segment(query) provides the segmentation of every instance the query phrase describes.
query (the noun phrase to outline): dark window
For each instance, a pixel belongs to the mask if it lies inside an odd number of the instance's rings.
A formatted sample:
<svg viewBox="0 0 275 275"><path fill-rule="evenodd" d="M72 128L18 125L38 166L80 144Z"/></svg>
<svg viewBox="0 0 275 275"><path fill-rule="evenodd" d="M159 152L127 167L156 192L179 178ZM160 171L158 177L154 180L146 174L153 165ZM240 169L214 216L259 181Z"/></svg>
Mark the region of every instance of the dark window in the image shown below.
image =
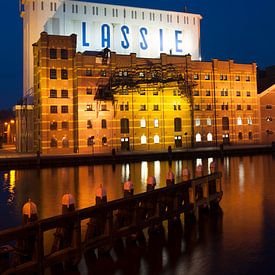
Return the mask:
<svg viewBox="0 0 275 275"><path fill-rule="evenodd" d="M178 110L181 110L181 105L178 105Z"/></svg>
<svg viewBox="0 0 275 275"><path fill-rule="evenodd" d="M196 110L200 110L200 105L196 104L195 103L194 109Z"/></svg>
<svg viewBox="0 0 275 275"><path fill-rule="evenodd" d="M153 109L154 111L158 111L159 109L159 105L155 104L157 105L153 105Z"/></svg>
<svg viewBox="0 0 275 275"><path fill-rule="evenodd" d="M147 105L144 104L140 105L140 111L146 111L146 106Z"/></svg>
<svg viewBox="0 0 275 275"><path fill-rule="evenodd" d="M68 113L68 106L64 105L66 106L61 106L61 113Z"/></svg>
<svg viewBox="0 0 275 275"><path fill-rule="evenodd" d="M238 139L241 140L242 140L243 137L242 132L239 132L238 135Z"/></svg>
<svg viewBox="0 0 275 275"><path fill-rule="evenodd" d="M68 98L68 90L61 90L61 97L64 98Z"/></svg>
<svg viewBox="0 0 275 275"><path fill-rule="evenodd" d="M246 95L247 93L247 97L250 97L251 95L250 91L247 91Z"/></svg>
<svg viewBox="0 0 275 275"><path fill-rule="evenodd" d="M182 129L182 122L181 118L175 118L174 121L174 131L177 132L181 131Z"/></svg>
<svg viewBox="0 0 275 275"><path fill-rule="evenodd" d="M120 124L121 128L121 132L122 134L127 133L129 133L129 119L125 118L123 118L122 120L121 118Z"/></svg>
<svg viewBox="0 0 275 275"><path fill-rule="evenodd" d="M194 74L194 80L198 80L199 79L199 75L198 74Z"/></svg>
<svg viewBox="0 0 275 275"><path fill-rule="evenodd" d="M50 113L57 113L57 106L50 106Z"/></svg>
<svg viewBox="0 0 275 275"><path fill-rule="evenodd" d="M242 110L241 105L239 104L237 104L237 110Z"/></svg>
<svg viewBox="0 0 275 275"><path fill-rule="evenodd" d="M120 111L124 111L124 105L122 103L120 106Z"/></svg>
<svg viewBox="0 0 275 275"><path fill-rule="evenodd" d="M247 110L252 110L252 109L251 105L247 105Z"/></svg>
<svg viewBox="0 0 275 275"><path fill-rule="evenodd" d="M68 73L67 69L61 69L61 79L68 79Z"/></svg>
<svg viewBox="0 0 275 275"><path fill-rule="evenodd" d="M92 128L92 121L91 120L87 120L87 128L90 129Z"/></svg>
<svg viewBox="0 0 275 275"><path fill-rule="evenodd" d="M93 111L93 109L92 104L87 104L86 107L86 111Z"/></svg>
<svg viewBox="0 0 275 275"><path fill-rule="evenodd" d="M272 116L271 118L270 116L266 118L267 123L268 122L271 122L272 120Z"/></svg>
<svg viewBox="0 0 275 275"><path fill-rule="evenodd" d="M107 105L106 104L102 104L101 107L101 111L107 111Z"/></svg>
<svg viewBox="0 0 275 275"><path fill-rule="evenodd" d="M272 109L272 105L268 104L267 106L266 104L266 109Z"/></svg>
<svg viewBox="0 0 275 275"><path fill-rule="evenodd" d="M153 95L156 96L158 95L158 91L153 91Z"/></svg>
<svg viewBox="0 0 275 275"><path fill-rule="evenodd" d="M92 76L92 70L90 69L86 69L86 76Z"/></svg>
<svg viewBox="0 0 275 275"><path fill-rule="evenodd" d="M102 129L106 129L107 127L107 120L106 119L102 119L101 123L101 127Z"/></svg>
<svg viewBox="0 0 275 275"><path fill-rule="evenodd" d="M177 111L177 105L173 105L175 111L176 109Z"/></svg>
<svg viewBox="0 0 275 275"><path fill-rule="evenodd" d="M56 121L52 121L51 123L50 121L50 130L57 130L57 122Z"/></svg>
<svg viewBox="0 0 275 275"><path fill-rule="evenodd" d="M249 140L252 140L253 139L253 135L251 131L249 131Z"/></svg>
<svg viewBox="0 0 275 275"><path fill-rule="evenodd" d="M128 111L129 109L129 107L128 102L125 106L124 104L125 111Z"/></svg>
<svg viewBox="0 0 275 275"><path fill-rule="evenodd" d="M145 90L141 90L140 93L140 95L145 95Z"/></svg>
<svg viewBox="0 0 275 275"><path fill-rule="evenodd" d="M236 96L241 96L241 92L240 91L236 91Z"/></svg>
<svg viewBox="0 0 275 275"><path fill-rule="evenodd" d="M222 120L222 129L225 130L229 130L229 118L227 117L223 117Z"/></svg>
<svg viewBox="0 0 275 275"><path fill-rule="evenodd" d="M50 147L52 147L56 148L57 146L57 139L54 137L52 137L50 143Z"/></svg>
<svg viewBox="0 0 275 275"><path fill-rule="evenodd" d="M57 50L55 49L50 49L50 59L57 59Z"/></svg>
<svg viewBox="0 0 275 275"><path fill-rule="evenodd" d="M50 92L50 98L57 98L57 90L51 89Z"/></svg>
<svg viewBox="0 0 275 275"><path fill-rule="evenodd" d="M50 69L50 79L57 79L57 76L56 69Z"/></svg>
<svg viewBox="0 0 275 275"><path fill-rule="evenodd" d="M61 59L68 59L68 50L64 49L61 49Z"/></svg>
<svg viewBox="0 0 275 275"><path fill-rule="evenodd" d="M102 77L106 77L107 73L106 75L106 70L101 70L100 76L101 74Z"/></svg>
<svg viewBox="0 0 275 275"><path fill-rule="evenodd" d="M89 146L93 146L94 144L94 136L90 136L87 140L87 145Z"/></svg>
<svg viewBox="0 0 275 275"><path fill-rule="evenodd" d="M86 91L87 96L88 95L92 95L92 89L91 88L87 88Z"/></svg>
<svg viewBox="0 0 275 275"><path fill-rule="evenodd" d="M194 91L194 96L199 96L199 91L197 90Z"/></svg>
<svg viewBox="0 0 275 275"><path fill-rule="evenodd" d="M107 144L107 137L102 137L102 145L106 146Z"/></svg>
<svg viewBox="0 0 275 275"><path fill-rule="evenodd" d="M250 80L250 76L246 76L246 81L249 82Z"/></svg>
<svg viewBox="0 0 275 275"><path fill-rule="evenodd" d="M236 75L235 78L236 81L240 81L240 76L238 75Z"/></svg>
<svg viewBox="0 0 275 275"><path fill-rule="evenodd" d="M206 92L206 96L210 96L211 94L210 90L207 90Z"/></svg>
<svg viewBox="0 0 275 275"><path fill-rule="evenodd" d="M62 129L64 130L68 130L69 128L69 123L66 121L62 121Z"/></svg>
<svg viewBox="0 0 275 275"><path fill-rule="evenodd" d="M207 104L206 109L207 110L211 110L212 108L211 109L211 104Z"/></svg>

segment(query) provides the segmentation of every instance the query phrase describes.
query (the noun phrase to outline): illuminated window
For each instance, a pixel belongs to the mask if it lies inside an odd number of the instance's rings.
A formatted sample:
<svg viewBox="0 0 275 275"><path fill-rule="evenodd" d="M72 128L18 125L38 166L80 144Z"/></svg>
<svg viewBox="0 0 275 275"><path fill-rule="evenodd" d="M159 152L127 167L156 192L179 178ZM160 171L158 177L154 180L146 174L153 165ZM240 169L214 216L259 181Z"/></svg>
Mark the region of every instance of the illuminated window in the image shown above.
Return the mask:
<svg viewBox="0 0 275 275"><path fill-rule="evenodd" d="M210 74L206 74L205 76L205 80L210 80Z"/></svg>
<svg viewBox="0 0 275 275"><path fill-rule="evenodd" d="M61 69L61 79L68 79L68 73L67 69Z"/></svg>
<svg viewBox="0 0 275 275"><path fill-rule="evenodd" d="M195 124L196 126L200 126L200 118L196 118L195 120Z"/></svg>
<svg viewBox="0 0 275 275"><path fill-rule="evenodd" d="M270 116L266 118L267 123L268 122L271 122L272 120L272 116L271 118Z"/></svg>
<svg viewBox="0 0 275 275"><path fill-rule="evenodd" d="M61 97L64 98L68 98L68 90L61 90Z"/></svg>
<svg viewBox="0 0 275 275"><path fill-rule="evenodd" d="M50 79L57 79L57 74L56 69L50 69Z"/></svg>
<svg viewBox="0 0 275 275"><path fill-rule="evenodd" d="M146 120L145 119L141 119L140 122L140 126L141 128L145 128L146 126Z"/></svg>
<svg viewBox="0 0 275 275"><path fill-rule="evenodd" d="M57 122L56 121L52 121L51 123L50 121L50 130L57 130Z"/></svg>
<svg viewBox="0 0 275 275"><path fill-rule="evenodd" d="M57 98L57 90L51 89L50 92L50 98Z"/></svg>
<svg viewBox="0 0 275 275"><path fill-rule="evenodd" d="M213 141L213 137L212 133L208 133L207 136L207 141Z"/></svg>
<svg viewBox="0 0 275 275"><path fill-rule="evenodd" d="M94 144L94 136L90 136L87 140L87 145L89 146L93 146Z"/></svg>
<svg viewBox="0 0 275 275"><path fill-rule="evenodd" d="M199 96L199 91L197 90L195 90L193 95L195 96Z"/></svg>
<svg viewBox="0 0 275 275"><path fill-rule="evenodd" d="M248 125L252 125L252 118L250 117L247 118L247 123Z"/></svg>
<svg viewBox="0 0 275 275"><path fill-rule="evenodd" d="M249 82L250 80L250 76L246 76L246 81Z"/></svg>
<svg viewBox="0 0 275 275"><path fill-rule="evenodd" d="M154 127L157 128L159 127L159 121L156 117L156 119L154 119Z"/></svg>
<svg viewBox="0 0 275 275"><path fill-rule="evenodd" d="M87 129L91 129L92 127L92 121L91 120L87 120Z"/></svg>
<svg viewBox="0 0 275 275"><path fill-rule="evenodd" d="M64 49L61 49L61 59L68 59L68 50Z"/></svg>
<svg viewBox="0 0 275 275"><path fill-rule="evenodd" d="M240 81L240 76L238 75L236 75L235 78L236 81Z"/></svg>
<svg viewBox="0 0 275 275"><path fill-rule="evenodd" d="M50 143L50 147L55 148L57 147L58 143L58 142L55 136L54 135L51 139Z"/></svg>
<svg viewBox="0 0 275 275"><path fill-rule="evenodd" d="M57 50L56 49L52 49L51 47L50 52L50 59L57 59Z"/></svg>
<svg viewBox="0 0 275 275"><path fill-rule="evenodd" d="M62 142L62 147L64 148L68 148L69 146L69 141L66 135L64 137L63 135Z"/></svg>
<svg viewBox="0 0 275 275"><path fill-rule="evenodd" d="M174 118L174 131L177 132L181 131L182 129L182 122L181 118Z"/></svg>
<svg viewBox="0 0 275 275"><path fill-rule="evenodd" d="M141 138L141 144L146 144L147 143L147 139L145 135L142 135Z"/></svg>
<svg viewBox="0 0 275 275"><path fill-rule="evenodd" d="M69 125L68 121L62 121L61 125L62 123L62 129L64 130L68 130L69 129Z"/></svg>
<svg viewBox="0 0 275 275"><path fill-rule="evenodd" d="M212 125L212 121L211 118L207 118L206 122L207 126L211 126Z"/></svg>
<svg viewBox="0 0 275 275"><path fill-rule="evenodd" d="M102 129L106 129L107 127L107 120L106 119L102 119L101 123L101 127Z"/></svg>
<svg viewBox="0 0 275 275"><path fill-rule="evenodd" d="M242 125L242 119L243 118L239 117L237 119L237 125Z"/></svg>
<svg viewBox="0 0 275 275"><path fill-rule="evenodd" d="M197 133L195 137L196 141L197 142L201 142L201 134L199 133Z"/></svg>
<svg viewBox="0 0 275 275"><path fill-rule="evenodd" d="M199 74L195 73L194 76L194 80L198 80L199 78Z"/></svg>
<svg viewBox="0 0 275 275"><path fill-rule="evenodd" d="M207 90L205 95L208 96L212 95L211 94L210 90Z"/></svg>
<svg viewBox="0 0 275 275"><path fill-rule="evenodd" d="M57 113L57 106L50 106L50 113Z"/></svg>
<svg viewBox="0 0 275 275"><path fill-rule="evenodd" d="M121 133L123 134L124 133L129 133L129 119L125 118L124 118L120 120Z"/></svg>
<svg viewBox="0 0 275 275"><path fill-rule="evenodd" d="M61 107L61 113L68 113L68 106L66 105L62 106Z"/></svg>
<svg viewBox="0 0 275 275"><path fill-rule="evenodd" d="M160 139L158 135L155 135L154 138L154 143L157 144L160 142Z"/></svg>
<svg viewBox="0 0 275 275"><path fill-rule="evenodd" d="M102 137L102 144L103 146L107 146L107 137L103 136L105 137Z"/></svg>

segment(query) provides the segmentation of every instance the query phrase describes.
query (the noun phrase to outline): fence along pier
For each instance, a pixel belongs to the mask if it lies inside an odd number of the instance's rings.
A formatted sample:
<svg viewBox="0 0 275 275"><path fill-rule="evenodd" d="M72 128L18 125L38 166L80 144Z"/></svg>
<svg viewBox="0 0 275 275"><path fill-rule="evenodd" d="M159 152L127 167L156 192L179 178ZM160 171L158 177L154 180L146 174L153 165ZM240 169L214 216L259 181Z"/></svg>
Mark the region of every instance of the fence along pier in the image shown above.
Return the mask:
<svg viewBox="0 0 275 275"><path fill-rule="evenodd" d="M172 221L179 218L183 212L185 220L190 217L198 218L199 208L205 208L210 209L217 206L223 195L221 183L221 173L211 171L211 174L184 181L176 184L169 184L165 187L135 195L129 194L120 199L108 202L106 201L98 203L94 206L83 209L71 211L64 211L62 215L57 216L32 222L26 224L18 227L0 231L0 273L7 274L34 272L44 274L45 269L50 268L58 264L64 264L70 262L70 265L77 265L85 252L96 250L105 250L112 247L117 240L137 234L146 228L151 229L160 224L165 220ZM47 254L45 244L45 235L52 231L55 232L68 231L72 231L69 240L65 240L66 245L58 246L51 250ZM34 252L32 257L27 257L18 263L14 264L13 257L20 254L20 247L11 244L22 242L29 239L34 240L33 246ZM97 230L97 234L89 234L94 229L90 226L99 226L101 230ZM51 234L52 238L51 243L56 244L56 234ZM122 223L121 221L121 215L125 215ZM151 209L146 209L149 204ZM120 221L117 221L120 214ZM50 242L47 237L47 243Z"/></svg>

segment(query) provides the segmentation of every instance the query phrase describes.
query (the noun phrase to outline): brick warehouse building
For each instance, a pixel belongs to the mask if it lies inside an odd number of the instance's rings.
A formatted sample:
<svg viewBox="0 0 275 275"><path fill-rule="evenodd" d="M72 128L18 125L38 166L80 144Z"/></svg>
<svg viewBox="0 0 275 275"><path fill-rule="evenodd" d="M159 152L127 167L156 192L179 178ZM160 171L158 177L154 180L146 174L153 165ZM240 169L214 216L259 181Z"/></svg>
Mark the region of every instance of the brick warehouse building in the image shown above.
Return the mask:
<svg viewBox="0 0 275 275"><path fill-rule="evenodd" d="M170 55L162 53L159 58L149 58L139 57L135 54L118 54L109 50L76 52L77 36L73 35L68 36L52 35L42 32L39 40L34 45L34 84L35 150L39 150L43 153L71 153L110 152L113 148L117 150L153 150L194 146L208 146L223 143L246 144L260 143L259 126L259 108L256 83L256 64L236 64L232 60L224 61L214 59L210 62L206 62L191 60L191 55Z"/></svg>

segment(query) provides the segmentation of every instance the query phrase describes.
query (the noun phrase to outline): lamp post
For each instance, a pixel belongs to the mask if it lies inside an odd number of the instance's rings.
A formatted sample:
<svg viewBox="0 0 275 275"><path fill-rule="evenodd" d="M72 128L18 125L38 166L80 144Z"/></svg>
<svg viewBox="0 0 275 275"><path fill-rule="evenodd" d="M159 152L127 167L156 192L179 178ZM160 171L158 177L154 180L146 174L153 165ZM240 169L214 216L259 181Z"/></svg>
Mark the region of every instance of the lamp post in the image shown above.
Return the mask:
<svg viewBox="0 0 275 275"><path fill-rule="evenodd" d="M186 132L185 131L184 136L185 136L186 148L187 150L187 137L188 133Z"/></svg>

